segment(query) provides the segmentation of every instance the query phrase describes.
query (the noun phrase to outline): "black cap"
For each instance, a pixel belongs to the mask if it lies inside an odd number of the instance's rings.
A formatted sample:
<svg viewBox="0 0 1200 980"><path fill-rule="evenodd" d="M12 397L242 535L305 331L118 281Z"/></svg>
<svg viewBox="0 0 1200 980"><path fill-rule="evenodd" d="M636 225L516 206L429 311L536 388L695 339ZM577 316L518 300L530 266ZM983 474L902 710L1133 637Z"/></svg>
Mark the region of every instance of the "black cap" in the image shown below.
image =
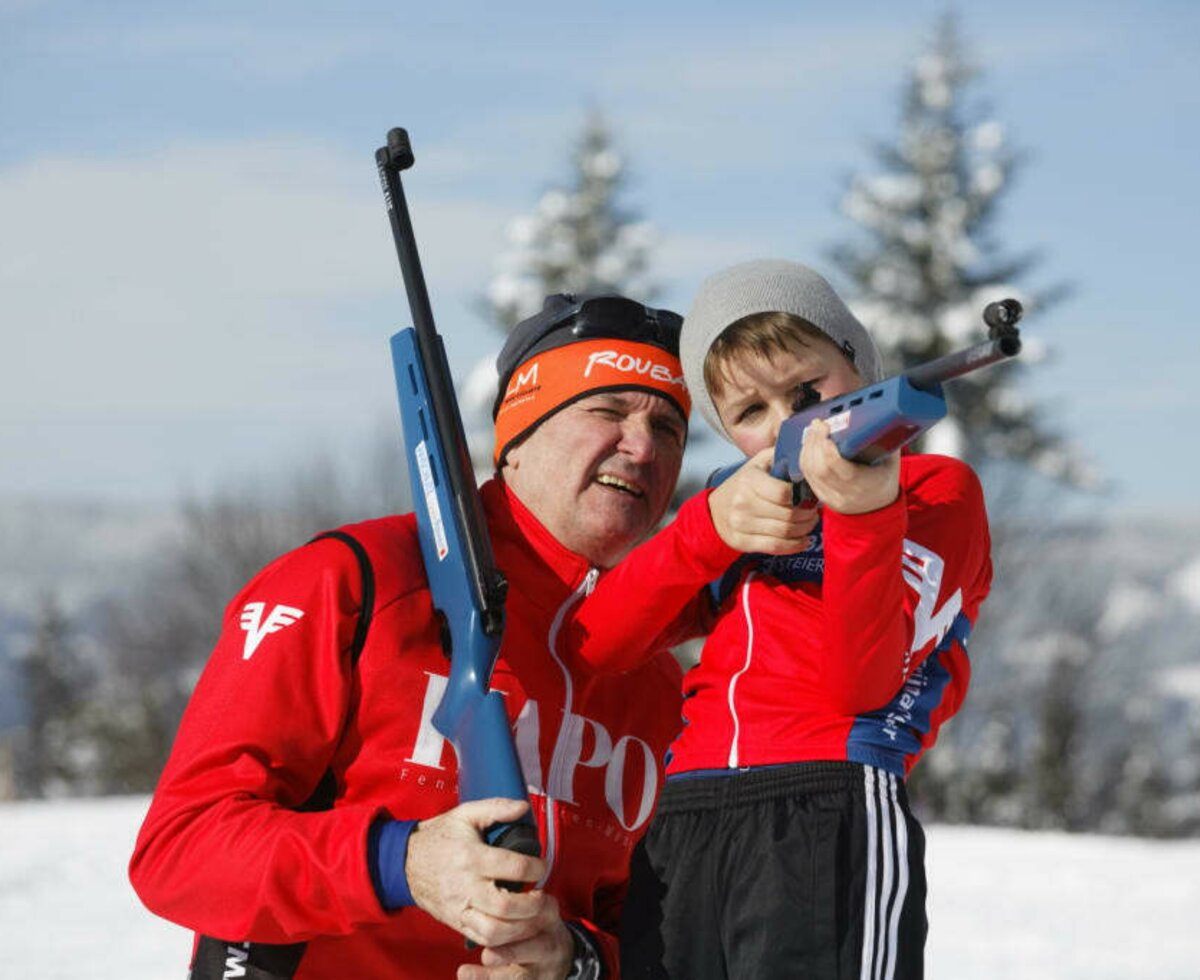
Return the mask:
<svg viewBox="0 0 1200 980"><path fill-rule="evenodd" d="M674 311L654 308L617 294L582 296L560 293L546 296L542 311L521 321L513 328L496 360L498 380L497 394L492 413L495 418L512 374L522 364L539 353L588 338L623 338L655 346L678 358L682 317Z"/></svg>

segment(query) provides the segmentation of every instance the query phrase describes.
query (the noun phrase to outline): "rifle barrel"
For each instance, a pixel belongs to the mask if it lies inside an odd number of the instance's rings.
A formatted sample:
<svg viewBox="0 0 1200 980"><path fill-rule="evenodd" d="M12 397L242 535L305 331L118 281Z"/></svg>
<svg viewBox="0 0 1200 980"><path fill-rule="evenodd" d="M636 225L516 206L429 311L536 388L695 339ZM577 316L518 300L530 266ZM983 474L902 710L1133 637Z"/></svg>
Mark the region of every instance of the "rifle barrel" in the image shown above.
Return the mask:
<svg viewBox="0 0 1200 980"><path fill-rule="evenodd" d="M405 195L399 174L414 163L406 131L398 128L389 131L387 145L376 151L376 162L386 201L397 254L407 292L417 346L424 364L433 418L446 457L445 466L461 533L461 546L485 633L498 636L503 630L506 581L496 565L475 480L442 339L437 332Z"/></svg>
<svg viewBox="0 0 1200 980"><path fill-rule="evenodd" d="M919 389L929 391L939 384L986 366L1015 356L1021 350L1021 340L1015 332L986 341L967 349L952 353L901 372L913 386Z"/></svg>

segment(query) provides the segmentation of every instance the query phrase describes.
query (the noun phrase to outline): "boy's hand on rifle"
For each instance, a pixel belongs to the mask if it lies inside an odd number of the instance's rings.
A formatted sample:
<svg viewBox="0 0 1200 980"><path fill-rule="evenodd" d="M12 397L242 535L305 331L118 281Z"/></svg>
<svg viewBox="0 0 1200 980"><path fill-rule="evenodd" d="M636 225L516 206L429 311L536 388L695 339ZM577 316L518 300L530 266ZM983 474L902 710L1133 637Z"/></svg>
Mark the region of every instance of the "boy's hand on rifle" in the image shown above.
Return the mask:
<svg viewBox="0 0 1200 980"><path fill-rule="evenodd" d="M800 468L813 493L826 506L843 514L858 514L878 510L894 502L899 494L899 454L893 453L871 466L844 459L829 434L829 426L824 419L816 419L805 429L800 457Z"/></svg>
<svg viewBox="0 0 1200 980"><path fill-rule="evenodd" d="M486 844L481 834L493 824L518 820L529 806L524 801L489 799L464 803L434 818L421 821L409 839L405 870L411 895L418 906L480 946L500 946L532 937L546 928L546 900L554 901L540 891L511 892L498 886L497 882L535 883L547 871L544 860Z"/></svg>
<svg viewBox="0 0 1200 980"><path fill-rule="evenodd" d="M775 449L768 447L752 457L709 495L708 502L711 516L719 536L728 546L744 553L791 554L805 550L811 543L810 534L817 520L816 508L792 506L792 484L769 475Z"/></svg>
<svg viewBox="0 0 1200 980"><path fill-rule="evenodd" d="M542 911L537 918L542 925L540 931L525 939L500 946L486 948L482 951L481 965L462 965L457 972L457 980L562 980L570 971L574 954L574 942L568 929L561 919L557 901L550 895L540 893L543 899Z"/></svg>

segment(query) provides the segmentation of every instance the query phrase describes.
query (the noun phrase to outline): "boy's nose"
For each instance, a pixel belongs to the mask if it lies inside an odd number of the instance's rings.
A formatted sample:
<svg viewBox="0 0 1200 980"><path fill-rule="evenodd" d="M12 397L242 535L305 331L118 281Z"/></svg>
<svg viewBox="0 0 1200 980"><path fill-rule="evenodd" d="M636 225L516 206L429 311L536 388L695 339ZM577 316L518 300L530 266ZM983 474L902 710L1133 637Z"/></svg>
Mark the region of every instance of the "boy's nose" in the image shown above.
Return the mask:
<svg viewBox="0 0 1200 980"><path fill-rule="evenodd" d="M789 410L780 407L772 410L769 429L770 441L772 444L777 441L779 432L783 423L791 414Z"/></svg>

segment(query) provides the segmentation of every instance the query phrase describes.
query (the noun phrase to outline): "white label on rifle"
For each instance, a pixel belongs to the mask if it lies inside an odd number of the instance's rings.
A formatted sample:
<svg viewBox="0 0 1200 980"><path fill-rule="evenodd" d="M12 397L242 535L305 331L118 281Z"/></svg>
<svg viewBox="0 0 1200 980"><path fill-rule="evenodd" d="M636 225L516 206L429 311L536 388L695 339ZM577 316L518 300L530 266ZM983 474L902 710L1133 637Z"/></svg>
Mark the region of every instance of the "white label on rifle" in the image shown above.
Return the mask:
<svg viewBox="0 0 1200 980"><path fill-rule="evenodd" d="M841 431L849 426L850 422L851 411L847 410L830 416L827 421L829 428L831 434Z"/></svg>
<svg viewBox="0 0 1200 980"><path fill-rule="evenodd" d="M426 509L429 516L438 559L443 560L448 554L448 546L443 522L439 507L431 465L426 443L422 441L416 446L415 454L425 499Z"/></svg>

